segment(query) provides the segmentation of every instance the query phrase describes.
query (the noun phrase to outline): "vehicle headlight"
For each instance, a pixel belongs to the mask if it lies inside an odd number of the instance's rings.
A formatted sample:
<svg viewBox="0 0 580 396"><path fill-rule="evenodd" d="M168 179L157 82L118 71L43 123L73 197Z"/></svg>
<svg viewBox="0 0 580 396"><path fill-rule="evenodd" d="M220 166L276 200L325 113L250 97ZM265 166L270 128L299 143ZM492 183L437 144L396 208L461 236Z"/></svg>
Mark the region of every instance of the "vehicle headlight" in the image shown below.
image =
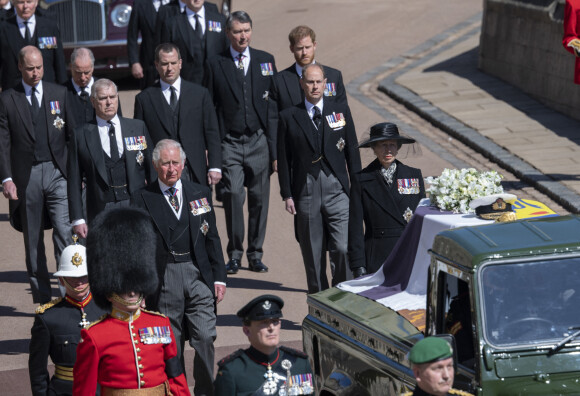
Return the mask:
<svg viewBox="0 0 580 396"><path fill-rule="evenodd" d="M128 25L132 8L129 4L121 4L116 6L115 6L111 13L111 18L112 22L115 27L121 27L119 28L125 27Z"/></svg>

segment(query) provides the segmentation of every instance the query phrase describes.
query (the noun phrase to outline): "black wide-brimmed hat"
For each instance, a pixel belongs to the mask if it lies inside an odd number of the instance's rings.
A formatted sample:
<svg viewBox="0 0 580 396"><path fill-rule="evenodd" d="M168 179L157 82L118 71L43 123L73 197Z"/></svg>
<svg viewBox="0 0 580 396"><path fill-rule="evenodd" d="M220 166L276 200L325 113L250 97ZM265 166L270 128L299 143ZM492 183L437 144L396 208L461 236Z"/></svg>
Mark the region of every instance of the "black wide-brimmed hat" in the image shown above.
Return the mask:
<svg viewBox="0 0 580 396"><path fill-rule="evenodd" d="M396 124L388 122L382 122L384 123L379 123L372 126L369 132L369 138L358 145L359 148L367 147L371 147L373 143L385 140L396 140L402 144L410 144L415 143L415 140L409 137L401 135Z"/></svg>

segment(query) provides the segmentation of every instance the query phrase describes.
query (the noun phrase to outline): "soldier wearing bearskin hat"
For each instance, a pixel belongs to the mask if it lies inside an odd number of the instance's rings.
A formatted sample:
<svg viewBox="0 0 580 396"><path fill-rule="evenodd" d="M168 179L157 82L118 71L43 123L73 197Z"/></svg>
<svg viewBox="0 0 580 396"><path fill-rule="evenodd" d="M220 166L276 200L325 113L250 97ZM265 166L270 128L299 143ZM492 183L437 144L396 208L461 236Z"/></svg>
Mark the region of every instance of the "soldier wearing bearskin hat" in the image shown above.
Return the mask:
<svg viewBox="0 0 580 396"><path fill-rule="evenodd" d="M140 210L123 208L103 212L95 219L87 239L88 272L95 301L99 306L109 309L111 313L104 316L97 322L81 332L81 341L77 350L78 358L74 368L73 395L94 395L99 383L102 395L191 395L179 361L176 357L177 350L169 319L161 314L144 310L141 306L145 296L156 291L158 282L155 266L155 234L148 216Z"/></svg>

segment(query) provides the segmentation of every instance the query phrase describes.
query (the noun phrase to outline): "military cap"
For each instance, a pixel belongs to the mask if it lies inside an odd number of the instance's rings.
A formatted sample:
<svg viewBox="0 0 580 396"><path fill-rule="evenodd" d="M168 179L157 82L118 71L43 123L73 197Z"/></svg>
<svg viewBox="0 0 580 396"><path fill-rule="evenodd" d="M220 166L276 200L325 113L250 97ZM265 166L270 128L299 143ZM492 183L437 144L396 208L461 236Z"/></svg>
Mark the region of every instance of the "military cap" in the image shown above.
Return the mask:
<svg viewBox="0 0 580 396"><path fill-rule="evenodd" d="M87 260L86 249L84 246L77 243L78 236L74 235L73 239L75 243L66 247L62 252L59 261L59 270L53 275L57 277L74 277L76 278L85 276L88 274L87 269Z"/></svg>
<svg viewBox="0 0 580 396"><path fill-rule="evenodd" d="M284 305L284 301L280 298L274 295L262 295L253 299L237 312L237 316L246 321L258 321L266 319L277 318L282 317L282 309Z"/></svg>
<svg viewBox="0 0 580 396"><path fill-rule="evenodd" d="M512 212L512 204L516 201L517 197L514 194L502 193L500 194L496 194L480 197L473 200L469 203L470 208L475 209L476 215L484 219L491 220L495 220L507 212Z"/></svg>
<svg viewBox="0 0 580 396"><path fill-rule="evenodd" d="M421 340L416 344L413 347L410 352L409 359L413 364L420 364L434 362L449 358L453 356L453 350L450 344L445 339L437 337L428 337Z"/></svg>

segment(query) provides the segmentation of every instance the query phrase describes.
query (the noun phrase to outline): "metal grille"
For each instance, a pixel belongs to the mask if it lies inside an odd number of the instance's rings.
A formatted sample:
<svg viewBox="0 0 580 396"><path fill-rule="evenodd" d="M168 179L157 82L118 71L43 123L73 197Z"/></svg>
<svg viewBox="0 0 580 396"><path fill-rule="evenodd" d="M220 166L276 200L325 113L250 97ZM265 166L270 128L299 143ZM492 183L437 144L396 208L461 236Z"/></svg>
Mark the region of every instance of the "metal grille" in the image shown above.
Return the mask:
<svg viewBox="0 0 580 396"><path fill-rule="evenodd" d="M62 40L64 44L73 44L78 45L84 42L101 41L105 39L104 24L105 13L103 0L99 2L78 0L66 0L64 1L51 4L49 8L49 15L55 18L58 24L60 31Z"/></svg>

